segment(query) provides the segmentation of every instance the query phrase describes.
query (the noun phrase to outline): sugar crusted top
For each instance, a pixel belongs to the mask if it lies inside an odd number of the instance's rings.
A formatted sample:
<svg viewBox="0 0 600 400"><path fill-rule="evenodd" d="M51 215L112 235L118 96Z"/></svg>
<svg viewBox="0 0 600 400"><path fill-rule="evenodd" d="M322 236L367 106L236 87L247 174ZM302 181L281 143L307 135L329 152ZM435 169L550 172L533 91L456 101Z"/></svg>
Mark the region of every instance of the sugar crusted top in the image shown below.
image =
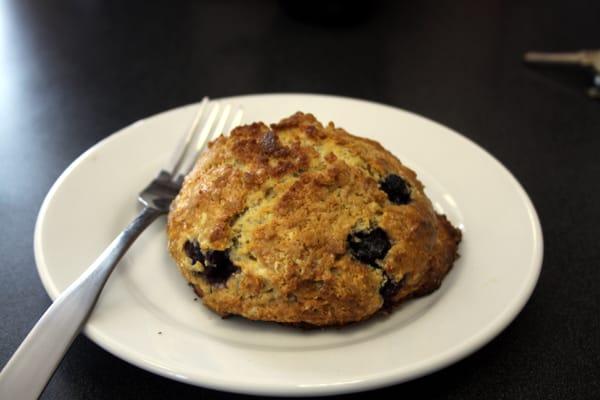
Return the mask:
<svg viewBox="0 0 600 400"><path fill-rule="evenodd" d="M437 288L454 260L460 233L443 217L436 215L416 174L375 141L354 136L331 124L324 126L310 114L297 113L275 124L254 123L234 129L229 137L220 137L201 155L172 206L168 223L169 250L186 278L194 285L206 304L220 314L237 314L253 319L320 325L338 325L367 318L385 305L396 304L408 297L426 293ZM207 260L221 258L221 254L227 254L230 274L217 284L209 279ZM190 257L185 248L190 249L190 242L209 257Z"/></svg>

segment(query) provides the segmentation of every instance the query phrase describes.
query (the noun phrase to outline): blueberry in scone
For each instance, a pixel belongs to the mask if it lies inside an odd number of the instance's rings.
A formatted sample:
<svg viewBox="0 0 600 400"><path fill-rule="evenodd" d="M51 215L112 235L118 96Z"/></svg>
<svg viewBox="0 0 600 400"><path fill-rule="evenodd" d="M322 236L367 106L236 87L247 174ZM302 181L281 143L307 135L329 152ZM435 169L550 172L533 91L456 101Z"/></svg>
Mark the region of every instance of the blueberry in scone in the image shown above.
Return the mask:
<svg viewBox="0 0 600 400"><path fill-rule="evenodd" d="M352 233L348 236L348 244L351 254L357 259L364 263L377 267L376 260L382 260L385 256L390 248L390 243L386 233L380 228L376 228L369 231L363 231Z"/></svg>
<svg viewBox="0 0 600 400"><path fill-rule="evenodd" d="M388 195L389 200L397 204L408 204L410 201L410 190L408 184L399 176L394 174L390 174L381 182L380 186L383 191Z"/></svg>
<svg viewBox="0 0 600 400"><path fill-rule="evenodd" d="M318 326L341 325L366 319L383 309L388 310L410 298L427 294L438 288L455 261L461 234L445 217L436 213L415 173L403 164L377 142L352 135L330 123L325 127L310 114L297 113L274 124L256 123L235 128L229 137L220 137L200 156L171 207L168 220L168 247L181 272L202 298L205 305L221 315L239 315L249 319Z"/></svg>

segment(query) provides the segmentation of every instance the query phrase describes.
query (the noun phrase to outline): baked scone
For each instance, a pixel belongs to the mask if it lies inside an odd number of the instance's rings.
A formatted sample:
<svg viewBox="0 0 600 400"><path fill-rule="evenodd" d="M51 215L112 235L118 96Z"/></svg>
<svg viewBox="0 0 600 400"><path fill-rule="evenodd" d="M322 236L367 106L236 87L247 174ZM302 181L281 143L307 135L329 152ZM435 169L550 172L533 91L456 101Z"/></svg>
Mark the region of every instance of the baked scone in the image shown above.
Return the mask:
<svg viewBox="0 0 600 400"><path fill-rule="evenodd" d="M209 145L185 180L182 189L172 204L168 219L168 247L180 270L207 306L222 316L239 315L249 319L315 326L341 325L366 319L383 309L387 310L409 298L427 294L438 288L456 258L461 232L452 226L444 216L436 214L416 174L375 141L354 136L330 123L325 127L311 115L299 112L270 126L258 123L235 128L229 137L221 136Z"/></svg>

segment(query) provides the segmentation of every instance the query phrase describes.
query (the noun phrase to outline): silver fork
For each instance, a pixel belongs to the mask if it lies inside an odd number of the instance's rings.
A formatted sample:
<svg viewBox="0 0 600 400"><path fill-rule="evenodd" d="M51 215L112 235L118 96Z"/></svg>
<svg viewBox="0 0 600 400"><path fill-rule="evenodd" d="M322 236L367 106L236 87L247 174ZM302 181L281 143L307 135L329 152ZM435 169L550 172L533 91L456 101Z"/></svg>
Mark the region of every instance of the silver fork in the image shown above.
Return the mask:
<svg viewBox="0 0 600 400"><path fill-rule="evenodd" d="M0 399L35 399L41 394L59 363L88 318L109 276L121 258L140 234L158 217L168 212L170 204L179 191L185 174L190 171L196 157L205 147L208 142L224 132L226 133L241 122L242 110L238 107L234 110L231 105L225 105L222 110L218 103L209 103L208 98L204 98L191 126L180 143L171 167L161 171L139 195L138 200L143 206L141 212L113 241L82 275L57 298L43 315L30 332L0 373Z"/></svg>

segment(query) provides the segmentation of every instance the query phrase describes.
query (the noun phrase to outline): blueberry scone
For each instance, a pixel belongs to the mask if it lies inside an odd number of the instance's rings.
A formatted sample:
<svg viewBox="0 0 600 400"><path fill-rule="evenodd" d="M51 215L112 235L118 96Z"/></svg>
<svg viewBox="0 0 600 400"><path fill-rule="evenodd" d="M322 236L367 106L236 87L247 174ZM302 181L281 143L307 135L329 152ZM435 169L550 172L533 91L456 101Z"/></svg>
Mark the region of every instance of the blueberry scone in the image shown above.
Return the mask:
<svg viewBox="0 0 600 400"><path fill-rule="evenodd" d="M341 325L370 318L380 310L387 310L409 298L425 295L437 289L456 258L461 234L443 215L436 214L416 174L377 142L352 135L330 123L325 127L311 115L299 112L274 124L255 123L235 128L229 137L221 136L209 145L185 180L179 194L172 204L168 219L168 247L181 272L207 306L222 316L239 315L249 319L315 326Z"/></svg>

